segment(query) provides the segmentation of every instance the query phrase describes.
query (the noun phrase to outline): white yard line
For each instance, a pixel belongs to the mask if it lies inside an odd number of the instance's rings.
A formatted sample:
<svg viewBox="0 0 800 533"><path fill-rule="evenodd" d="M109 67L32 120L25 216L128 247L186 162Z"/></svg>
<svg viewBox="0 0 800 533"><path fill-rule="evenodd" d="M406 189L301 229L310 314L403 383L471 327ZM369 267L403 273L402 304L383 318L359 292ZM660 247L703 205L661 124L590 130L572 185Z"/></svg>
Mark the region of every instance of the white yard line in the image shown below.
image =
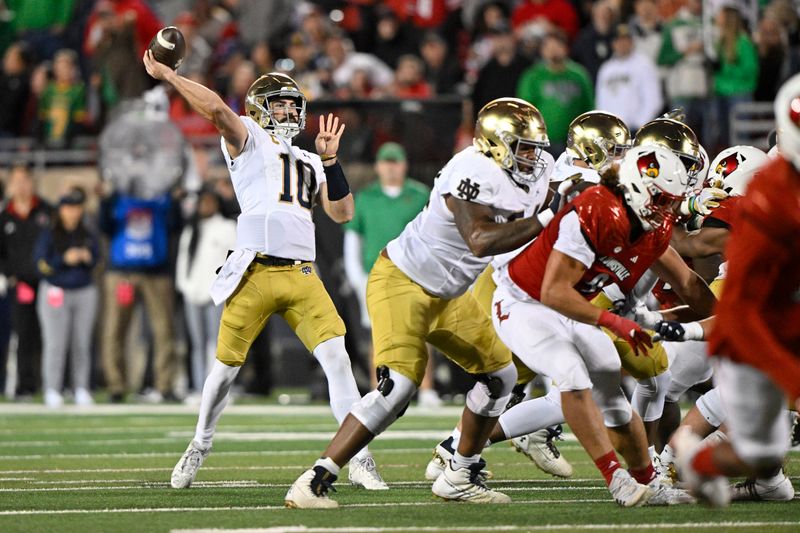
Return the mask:
<svg viewBox="0 0 800 533"><path fill-rule="evenodd" d="M83 416L116 415L197 415L198 407L177 404L163 405L128 404L99 404L92 406L80 407L71 405L55 410L46 407L42 404L30 404L0 403L0 415L33 415L60 416L65 414ZM286 416L291 417L302 416L331 415L330 406L316 405L232 405L226 408L226 417L233 415L253 415ZM416 416L428 418L453 417L454 424L463 411L463 406L452 406L438 407L434 409L411 406L405 413L405 417Z"/></svg>
<svg viewBox="0 0 800 533"><path fill-rule="evenodd" d="M142 458L165 457L176 457L176 452L158 452L126 453L115 453L79 454L39 454L17 455L0 455L0 460L21 460L44 459L80 459L103 458ZM222 451L214 452L213 456L281 456L318 455L320 450L271 450L249 451ZM420 447L418 448L396 448L378 449L372 450L379 454L411 453L422 452L431 453L432 447ZM181 452L178 451L178 458Z"/></svg>
<svg viewBox="0 0 800 533"><path fill-rule="evenodd" d="M0 511L0 516L47 515L70 514L152 513L159 512L204 512L281 510L286 508L282 505L275 505L271 506L239 506L217 507L164 507L101 509L46 509L12 510ZM512 505L546 505L561 504L614 503L611 499L566 499L551 500L532 500L512 502ZM391 502L391 507L411 507L448 505L442 502L425 501L421 502ZM386 503L343 504L342 508L386 508Z"/></svg>
<svg viewBox="0 0 800 533"><path fill-rule="evenodd" d="M26 487L0 488L0 493L7 492L62 492L85 491L104 491L113 490L117 491L151 489L168 489L170 484L166 481L138 480L119 480L129 484L123 485L96 485L74 486L91 482L87 481L57 482L40 482L36 484L65 484L74 485L65 487L55 486L30 488ZM193 487L240 488L288 488L291 483L261 483L250 480L232 480L230 481L210 481L193 483ZM529 492L578 491L592 491L605 490L605 486L576 486L572 485L562 486L536 487L517 487L505 486L499 483L494 483L491 487L499 491L512 492ZM423 489L431 487L431 482L411 485L403 485L407 488L416 488ZM110 483L115 481L97 480L102 483ZM389 487L398 485L390 482Z"/></svg>
<svg viewBox="0 0 800 533"><path fill-rule="evenodd" d="M402 527L339 527L327 528L299 526L279 526L267 528L227 529L185 529L173 530L169 533L328 533L336 533L340 532L357 533L425 532L464 531L535 531L588 530L654 530L683 528L690 529L712 528L716 529L762 527L797 527L800 523L783 521L779 522L763 521L759 522L702 522L672 523L616 524L573 524L529 525L462 526L440 527L431 526L421 527L412 526Z"/></svg>

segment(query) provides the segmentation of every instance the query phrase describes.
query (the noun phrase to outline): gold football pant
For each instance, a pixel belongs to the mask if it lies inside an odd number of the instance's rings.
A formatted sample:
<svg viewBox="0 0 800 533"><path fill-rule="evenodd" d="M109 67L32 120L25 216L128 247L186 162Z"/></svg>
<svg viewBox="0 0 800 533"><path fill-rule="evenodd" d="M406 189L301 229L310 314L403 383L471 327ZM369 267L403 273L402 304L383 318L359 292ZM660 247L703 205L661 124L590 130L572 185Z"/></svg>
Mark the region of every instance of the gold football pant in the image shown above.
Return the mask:
<svg viewBox="0 0 800 533"><path fill-rule="evenodd" d="M654 342L652 347L647 349L645 353L637 355L628 343L623 339L618 337L608 329L602 328L605 333L611 338L620 358L622 366L634 379L643 379L658 376L667 370L669 364L667 354L661 342ZM602 292L592 300L592 304L603 309L612 310L614 306L612 301L606 294ZM652 338L653 332L645 330Z"/></svg>
<svg viewBox="0 0 800 533"><path fill-rule="evenodd" d="M241 366L245 361L250 346L263 329L270 316L275 313L283 317L310 353L322 342L345 334L346 329L321 281L316 274L311 263L288 266L267 266L253 262L248 268L235 292L227 299L222 315L217 347L217 359L230 366Z"/></svg>
<svg viewBox="0 0 800 533"><path fill-rule="evenodd" d="M371 321L374 350L374 365L380 366L384 365L407 377L419 386L423 378L428 357L426 342L430 343L470 374L490 373L506 367L512 361L510 352L497 337L490 320L470 292L452 299L439 298L427 292L419 285L410 279L387 257L380 255L370 273L367 288L367 305Z"/></svg>

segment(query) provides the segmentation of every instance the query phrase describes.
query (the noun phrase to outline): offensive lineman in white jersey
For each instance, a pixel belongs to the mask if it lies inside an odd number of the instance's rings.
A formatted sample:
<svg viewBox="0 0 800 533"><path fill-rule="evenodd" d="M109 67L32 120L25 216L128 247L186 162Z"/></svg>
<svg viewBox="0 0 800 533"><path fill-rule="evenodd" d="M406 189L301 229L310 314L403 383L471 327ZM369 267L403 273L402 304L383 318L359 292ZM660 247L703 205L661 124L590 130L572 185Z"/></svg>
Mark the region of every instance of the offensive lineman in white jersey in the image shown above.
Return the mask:
<svg viewBox="0 0 800 533"><path fill-rule="evenodd" d="M222 135L221 146L241 210L237 223L237 245L226 261L210 290L216 305L225 302L218 339L217 358L204 384L196 434L172 472L172 488L186 488L193 482L201 465L210 452L216 425L228 400L229 389L246 357L250 347L273 313L283 316L306 347L318 360L328 379L331 408L338 421L342 422L351 406L360 399L344 343L345 327L322 283L314 272L315 246L312 207L319 200L327 215L340 224L352 219L354 203L336 154L344 126L331 114L325 119L320 116L320 132L314 140L319 156L291 145L292 139L305 127L306 99L293 79L281 73L270 73L259 78L249 88L245 102L246 116L237 116L216 93L177 74L169 68L155 61L148 50L143 59L149 75L172 85L200 115L212 122ZM354 453L350 466L350 481L367 489L388 490L364 446Z"/></svg>
<svg viewBox="0 0 800 533"><path fill-rule="evenodd" d="M542 151L549 144L543 119L535 106L515 98L501 98L488 103L478 114L474 144L453 157L441 171L432 190L429 204L381 254L370 273L367 292L379 386L356 404L320 459L297 479L285 497L286 506L302 508L331 508L339 505L327 496L341 466L357 451L401 416L421 381L428 356L425 342L431 343L478 380L468 395L461 425L463 429L458 449L431 489L440 498L481 503L508 503L510 498L483 485L481 452L494 423L505 407L517 375L508 349L498 340L488 317L468 289L494 256L514 249L534 238L552 217L551 211L530 217L522 216L527 206L544 201L547 185Z"/></svg>
<svg viewBox="0 0 800 533"><path fill-rule="evenodd" d="M600 182L599 170L618 161L630 146L630 132L622 120L613 114L597 111L590 111L575 118L569 125L567 148L553 165L550 158L549 182L558 188L560 200L554 199L552 208L568 201L586 187ZM526 402L521 408L517 405L524 399L526 386L536 375L514 356L518 379L506 411L500 418L490 437L491 444L510 439L515 449L529 458L539 469L554 476L566 478L572 476L572 467L559 451L553 440L561 433L560 424L563 420L557 389L553 389L552 394ZM484 311L491 316L493 295L496 287L492 274L508 263L530 243L526 243L516 250L495 256L476 282L472 291ZM457 426L450 435L435 447L432 458L426 467L425 478L435 480L445 468L460 440L461 427ZM536 213L542 208L543 198L527 207L526 217Z"/></svg>

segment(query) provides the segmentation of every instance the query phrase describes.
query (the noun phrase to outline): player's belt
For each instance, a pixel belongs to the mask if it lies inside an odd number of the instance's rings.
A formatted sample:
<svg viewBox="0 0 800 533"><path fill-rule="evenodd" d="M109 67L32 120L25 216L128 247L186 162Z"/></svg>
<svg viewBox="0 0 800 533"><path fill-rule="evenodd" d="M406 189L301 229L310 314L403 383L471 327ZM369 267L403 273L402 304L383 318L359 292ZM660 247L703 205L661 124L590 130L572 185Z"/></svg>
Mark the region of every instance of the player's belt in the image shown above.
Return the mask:
<svg viewBox="0 0 800 533"><path fill-rule="evenodd" d="M304 261L264 255L262 254L257 254L253 261L262 265L277 267L298 265L306 261Z"/></svg>

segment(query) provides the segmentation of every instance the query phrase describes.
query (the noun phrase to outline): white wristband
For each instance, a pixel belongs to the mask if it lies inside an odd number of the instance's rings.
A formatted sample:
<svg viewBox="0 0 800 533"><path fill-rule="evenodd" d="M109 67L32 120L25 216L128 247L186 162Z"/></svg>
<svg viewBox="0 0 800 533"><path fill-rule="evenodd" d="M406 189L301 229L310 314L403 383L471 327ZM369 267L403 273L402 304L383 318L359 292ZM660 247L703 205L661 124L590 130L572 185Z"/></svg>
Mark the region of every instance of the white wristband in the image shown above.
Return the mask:
<svg viewBox="0 0 800 533"><path fill-rule="evenodd" d="M683 325L685 330L684 339L689 340L702 341L704 338L704 332L701 324L695 321L695 322L686 323Z"/></svg>
<svg viewBox="0 0 800 533"><path fill-rule="evenodd" d="M536 217L542 228L546 227L549 223L554 217L553 211L549 208L537 214Z"/></svg>

